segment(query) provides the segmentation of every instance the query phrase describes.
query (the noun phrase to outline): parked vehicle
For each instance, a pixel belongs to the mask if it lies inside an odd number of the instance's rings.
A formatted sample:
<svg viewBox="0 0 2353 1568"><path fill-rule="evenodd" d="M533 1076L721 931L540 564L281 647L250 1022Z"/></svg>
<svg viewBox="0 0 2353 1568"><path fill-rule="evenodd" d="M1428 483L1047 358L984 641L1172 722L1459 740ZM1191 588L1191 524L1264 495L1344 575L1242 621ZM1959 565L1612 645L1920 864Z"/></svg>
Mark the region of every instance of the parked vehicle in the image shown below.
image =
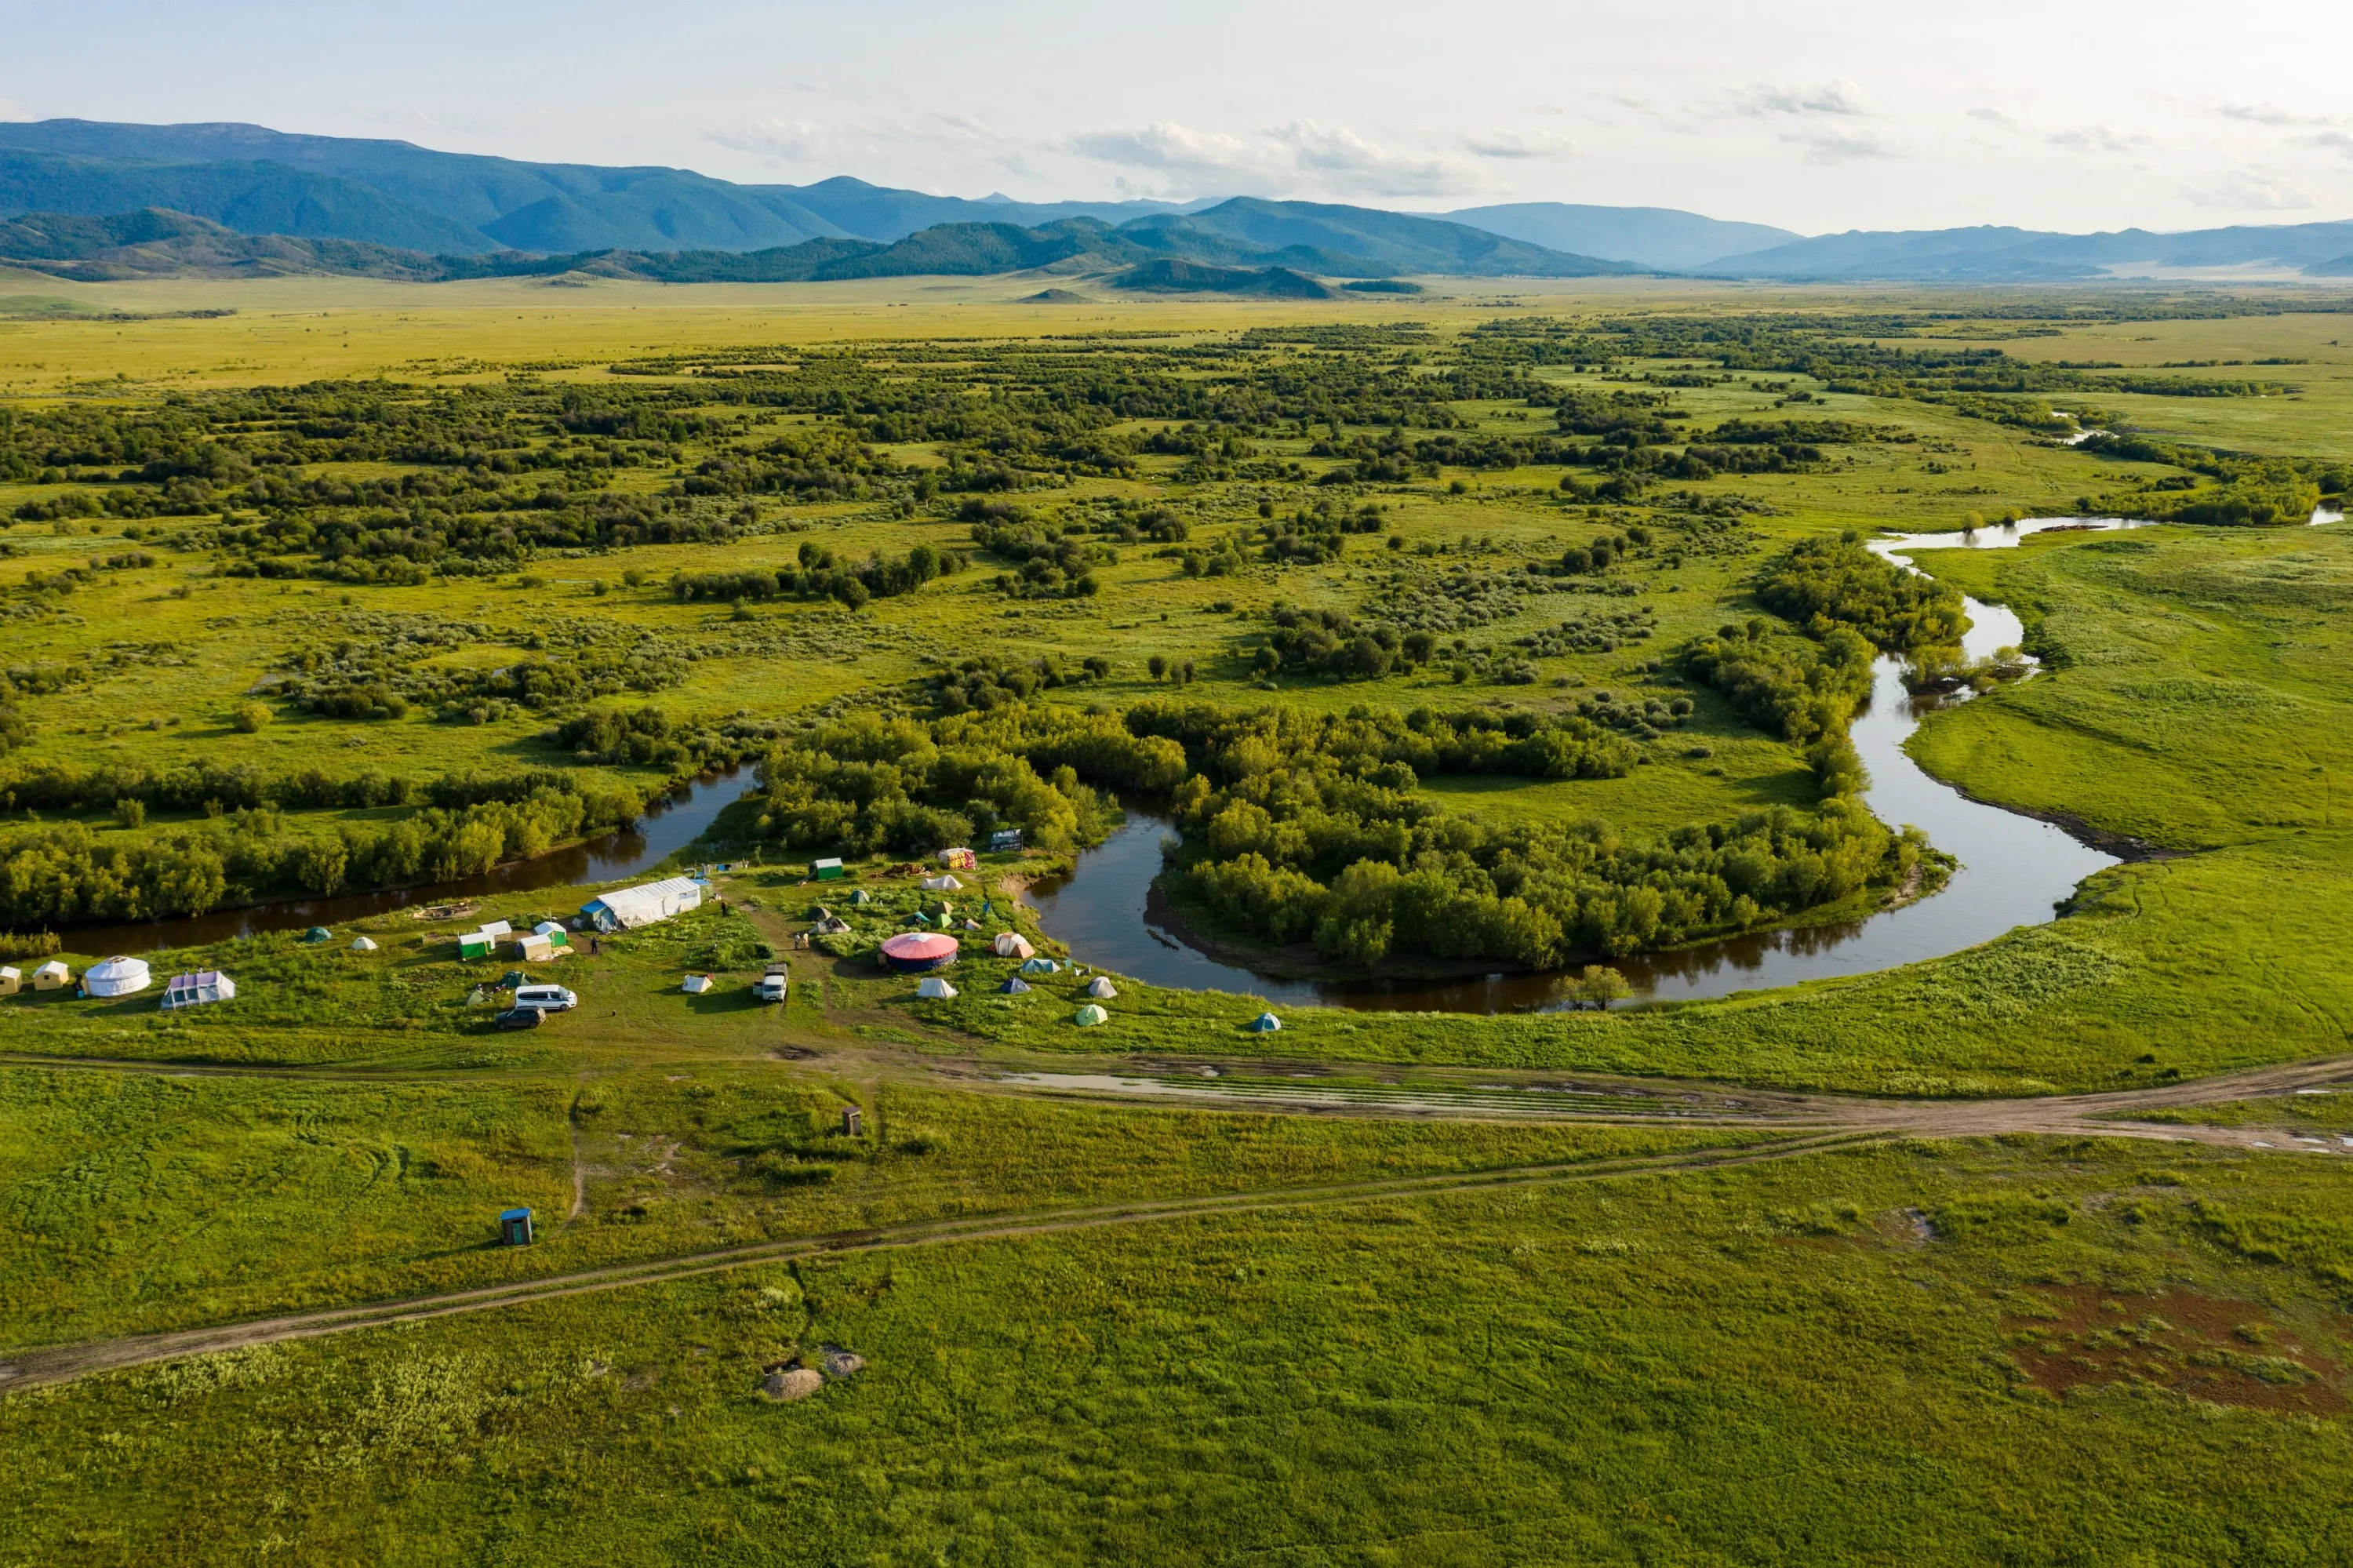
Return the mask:
<svg viewBox="0 0 2353 1568"><path fill-rule="evenodd" d="M783 1002L787 997L790 980L789 969L786 965L770 965L766 971L753 986L755 1000L765 1002Z"/></svg>
<svg viewBox="0 0 2353 1568"><path fill-rule="evenodd" d="M576 994L564 986L548 983L535 983L518 987L514 992L513 1008L544 1011L568 1011L579 1005Z"/></svg>
<svg viewBox="0 0 2353 1568"><path fill-rule="evenodd" d="M493 1024L501 1030L530 1029L539 1027L544 1021L545 1010L536 1007L517 1006L502 1010L493 1016Z"/></svg>

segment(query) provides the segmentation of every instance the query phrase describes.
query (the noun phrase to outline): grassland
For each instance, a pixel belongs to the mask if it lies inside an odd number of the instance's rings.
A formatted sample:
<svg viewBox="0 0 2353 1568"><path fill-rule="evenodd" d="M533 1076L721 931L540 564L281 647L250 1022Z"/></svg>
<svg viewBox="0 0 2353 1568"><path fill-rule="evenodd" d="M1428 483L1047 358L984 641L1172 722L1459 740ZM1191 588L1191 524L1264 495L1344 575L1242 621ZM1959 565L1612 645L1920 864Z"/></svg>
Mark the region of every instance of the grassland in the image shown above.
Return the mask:
<svg viewBox="0 0 2353 1568"><path fill-rule="evenodd" d="M2064 917L1924 965L1683 1007L1487 1017L1285 1008L1281 1033L1246 1033L1255 1001L1120 981L1108 1024L1076 1028L1081 973L1001 995L1009 962L967 955L954 1001L921 1001L866 955L917 903L892 852L855 867L876 908L799 883L809 848L755 839L756 802L723 819L718 906L561 961L583 1007L527 1034L496 1032L444 925L399 915L150 955L155 969L229 968L236 1003L165 1021L142 999L0 999L0 1354L783 1245L779 1261L0 1392L0 1563L246 1562L2327 1563L2352 1459L2353 1215L2340 1189L2341 1093L2140 1103L2141 1130L2235 1146L2027 1132L1903 1139L1883 1133L1986 1097L2175 1088L2209 1075L2344 1054L2353 832L2340 804L2351 550L2337 529L2161 527L1926 558L1938 577L2020 611L2044 672L1934 715L1911 743L1923 766L1978 796L2150 851L2089 881ZM1557 399L1664 397L1699 436L1728 420L1845 421L1872 430L1778 471L1665 478L1608 495L1596 462L1417 463L1397 477L1318 484L1388 437L1391 420L1257 418L1237 452L1183 455L1174 416L1103 422L1119 463L901 429L871 433L879 478L706 499L751 521L701 536L449 552L422 581L341 581L320 549L237 542L287 511L381 532L368 507L215 493L204 511L17 521L1 535L0 657L26 728L7 777L202 768L401 781L400 802L5 806L0 851L76 823L101 856L186 839L244 845L241 894L267 897L283 853L418 822L440 780L540 771L571 789L648 789L832 714L925 711L925 684L975 654L1112 665L1038 701L1116 710L1174 693L1143 661L1193 665L1185 697L1332 712L1482 705L1567 716L1604 692L1691 705L1672 725L1615 724L1642 760L1618 778L1430 774L1411 797L1508 829L1603 820L1634 839L1819 800L1812 763L1677 663L1683 643L1752 620L1785 652L1811 636L1754 600L1757 568L1794 540L2217 489L2217 473L2068 450L2035 422L2052 407L2316 475L2352 456L2353 366L2339 301L2123 291L1849 293L1651 283L1440 285L1413 302L1018 303L1025 280L752 288L39 283L127 319L0 321L0 408L119 417L332 378L529 422L563 396L662 402L685 435L530 430L496 450L567 475L564 516L670 498L704 460L817 438L842 415L745 401L766 351L840 350L891 366L867 391L944 376L1018 388L1051 355L1103 355L1154 388L1478 371L1482 324L1545 317L1659 351L1531 360L1517 391L1421 403L1409 436L1529 445ZM1016 598L1000 557L868 602L681 599L671 578L972 546L968 498L1058 518L1168 509L1243 567L1196 577L1152 540L1121 542L1091 595ZM336 717L285 695L301 657L425 623L469 629L407 662L454 685L570 649L659 647L659 679L534 706ZM1376 617L1403 572L1463 583L1465 652L1357 680L1257 669L1276 602ZM1840 355L1997 348L2031 365L2114 363L2017 393L1748 366L1662 347L1694 323L1739 320ZM1185 1075L1214 1066L1229 1081L1465 1096L1454 1108L1250 1109L1041 1096L1018 1073ZM1335 560L1275 565L1254 529L1327 497L1383 511ZM0 512L162 488L93 461L0 484ZM634 760L551 740L567 718L651 707L679 747ZM301 451L301 483L441 482L487 464ZM1640 613L1647 637L1528 654L1529 680L1497 676L1515 641L1597 611ZM837 1344L869 1365L801 1404L763 1398L763 1373ZM1314 1185L1486 1177L1540 1166L1546 1181L1292 1202ZM2292 383L2263 397L2099 390L2138 375ZM1519 574L1639 526L1654 536L1596 574ZM822 896L853 919L844 955L789 946ZM585 889L488 899L517 924L568 914ZM765 943L793 969L788 1003L748 1001ZM934 1221L972 1224L958 1238L824 1253ZM1011 490L918 490L1004 457ZM536 1211L534 1247L491 1245L499 1210ZM1804 1131L1835 1125L1855 1146L1767 1159ZM1060 852L989 857L987 879L1048 871ZM58 593L33 575L139 554ZM1253 1206L1147 1217L1147 1205L1199 1199ZM1883 1128L1852 1094L1901 1097Z"/></svg>

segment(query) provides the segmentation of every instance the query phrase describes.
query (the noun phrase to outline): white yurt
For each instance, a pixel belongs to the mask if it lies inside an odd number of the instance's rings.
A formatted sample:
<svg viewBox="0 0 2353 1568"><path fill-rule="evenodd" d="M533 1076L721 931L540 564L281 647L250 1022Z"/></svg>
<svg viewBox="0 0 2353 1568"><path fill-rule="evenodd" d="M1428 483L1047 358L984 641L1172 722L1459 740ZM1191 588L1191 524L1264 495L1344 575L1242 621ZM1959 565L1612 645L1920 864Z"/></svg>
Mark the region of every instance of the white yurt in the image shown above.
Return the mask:
<svg viewBox="0 0 2353 1568"><path fill-rule="evenodd" d="M945 980L937 976L925 977L919 984L917 994L922 998L938 1000L953 999L958 995L957 991Z"/></svg>
<svg viewBox="0 0 2353 1568"><path fill-rule="evenodd" d="M83 988L91 997L112 997L132 994L145 989L151 982L150 968L143 959L116 955L90 967L84 974Z"/></svg>
<svg viewBox="0 0 2353 1568"><path fill-rule="evenodd" d="M376 951L379 944L364 935L356 937L350 945L350 950L360 952Z"/></svg>
<svg viewBox="0 0 2353 1568"><path fill-rule="evenodd" d="M1035 949L1029 942L1015 931L1000 932L994 939L993 950L997 956L1025 960L1034 957Z"/></svg>
<svg viewBox="0 0 2353 1568"><path fill-rule="evenodd" d="M1119 993L1108 977L1098 975L1083 988L1085 995L1097 1000L1115 1000Z"/></svg>

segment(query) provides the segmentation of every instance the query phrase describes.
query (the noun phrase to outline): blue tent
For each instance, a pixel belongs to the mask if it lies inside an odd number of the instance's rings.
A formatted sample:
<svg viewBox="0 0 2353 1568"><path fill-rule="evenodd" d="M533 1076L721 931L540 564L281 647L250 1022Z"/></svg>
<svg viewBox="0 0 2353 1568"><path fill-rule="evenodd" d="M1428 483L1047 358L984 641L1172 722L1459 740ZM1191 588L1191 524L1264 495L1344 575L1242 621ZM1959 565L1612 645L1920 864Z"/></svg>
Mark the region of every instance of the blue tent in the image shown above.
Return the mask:
<svg viewBox="0 0 2353 1568"><path fill-rule="evenodd" d="M1272 1033L1280 1030L1282 1026L1280 1020L1270 1012L1263 1012L1245 1027L1251 1033Z"/></svg>
<svg viewBox="0 0 2353 1568"><path fill-rule="evenodd" d="M1016 976L1008 979L998 989L1003 994L1024 994L1029 992L1033 988Z"/></svg>
<svg viewBox="0 0 2353 1568"><path fill-rule="evenodd" d="M1060 965L1054 960L1041 956L1031 958L1020 966L1019 972L1023 974L1037 975L1055 974L1060 972Z"/></svg>

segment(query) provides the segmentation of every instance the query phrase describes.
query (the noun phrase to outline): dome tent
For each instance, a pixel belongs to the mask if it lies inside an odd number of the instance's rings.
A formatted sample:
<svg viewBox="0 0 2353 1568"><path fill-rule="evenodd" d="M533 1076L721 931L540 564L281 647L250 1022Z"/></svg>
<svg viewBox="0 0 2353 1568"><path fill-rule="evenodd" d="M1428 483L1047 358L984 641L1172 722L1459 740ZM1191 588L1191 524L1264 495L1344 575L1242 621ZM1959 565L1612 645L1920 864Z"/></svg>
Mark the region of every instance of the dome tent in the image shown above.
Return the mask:
<svg viewBox="0 0 2353 1568"><path fill-rule="evenodd" d="M363 952L378 950L378 944L365 935L356 936L350 945L350 950Z"/></svg>
<svg viewBox="0 0 2353 1568"><path fill-rule="evenodd" d="M307 929L300 939L302 943L309 944L322 943L332 940L332 932L323 926L315 926Z"/></svg>
<svg viewBox="0 0 2353 1568"><path fill-rule="evenodd" d="M1027 960L1035 956L1035 949L1028 940L1016 932L1008 931L999 933L994 939L993 949L997 956Z"/></svg>
<svg viewBox="0 0 2353 1568"><path fill-rule="evenodd" d="M1083 988L1085 995L1099 1000L1115 1000L1119 993L1108 977L1099 975Z"/></svg>
<svg viewBox="0 0 2353 1568"><path fill-rule="evenodd" d="M881 944L881 957L887 966L901 972L918 973L938 969L955 961L960 946L954 938L934 933L906 932L892 938Z"/></svg>
<svg viewBox="0 0 2353 1568"><path fill-rule="evenodd" d="M1055 960L1042 957L1032 957L1019 966L1019 972L1026 975L1046 975L1059 973L1061 968Z"/></svg>
<svg viewBox="0 0 2353 1568"><path fill-rule="evenodd" d="M965 885L952 874L944 874L938 876L923 879L919 885L925 891L961 891Z"/></svg>
<svg viewBox="0 0 2353 1568"><path fill-rule="evenodd" d="M1271 1033L1279 1031L1282 1027L1281 1021L1271 1012L1263 1012L1245 1027L1251 1033Z"/></svg>
<svg viewBox="0 0 2353 1568"><path fill-rule="evenodd" d="M1002 994L1027 994L1034 989L1017 975L1007 979L997 989Z"/></svg>
<svg viewBox="0 0 2353 1568"><path fill-rule="evenodd" d="M935 975L925 977L919 984L917 993L920 998L936 1000L947 1000L955 998L959 993L946 980Z"/></svg>
<svg viewBox="0 0 2353 1568"><path fill-rule="evenodd" d="M1108 1015L1104 1009L1092 1002L1080 1009L1074 1016L1073 1022L1081 1027L1091 1027L1107 1022Z"/></svg>
<svg viewBox="0 0 2353 1568"><path fill-rule="evenodd" d="M83 989L90 997L111 997L132 994L144 989L152 982L149 966L141 959L117 956L109 958L87 969L83 977Z"/></svg>
<svg viewBox="0 0 2353 1568"><path fill-rule="evenodd" d="M872 895L863 888L854 888L848 895L846 902L852 906L867 906L875 902Z"/></svg>

